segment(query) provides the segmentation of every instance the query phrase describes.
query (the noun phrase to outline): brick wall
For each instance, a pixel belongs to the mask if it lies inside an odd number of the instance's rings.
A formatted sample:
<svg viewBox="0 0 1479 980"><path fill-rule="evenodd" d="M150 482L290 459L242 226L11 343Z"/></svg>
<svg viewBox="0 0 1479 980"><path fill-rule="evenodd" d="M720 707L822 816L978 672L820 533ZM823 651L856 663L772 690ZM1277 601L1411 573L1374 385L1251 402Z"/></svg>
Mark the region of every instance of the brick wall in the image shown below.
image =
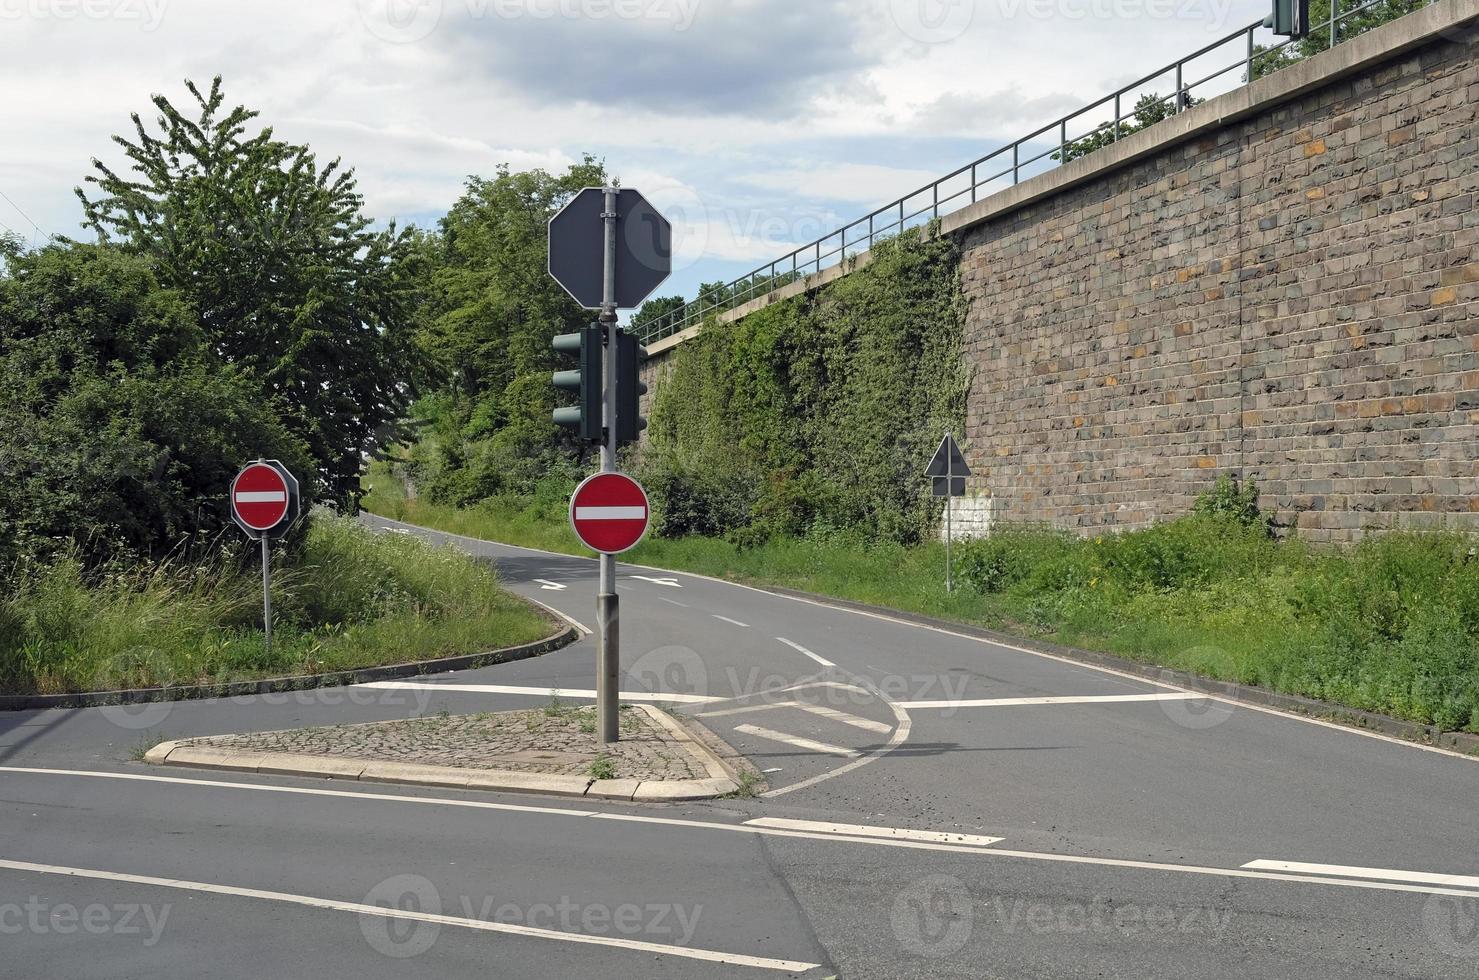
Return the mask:
<svg viewBox="0 0 1479 980"><path fill-rule="evenodd" d="M1041 521L1077 528L1138 525L1184 513L1219 471L1258 480L1268 505L1312 539L1348 539L1369 528L1447 520L1479 527L1479 214L1473 202L1479 183L1479 69L1475 45L1444 40L1206 136L1171 147L1092 182L970 229L964 236L963 283L974 305L966 329L968 355L976 370L965 430L978 487L994 495L997 519Z"/></svg>
<svg viewBox="0 0 1479 980"><path fill-rule="evenodd" d="M962 283L972 303L964 338L974 375L963 446L975 475L963 522L1034 521L1083 530L1138 526L1184 514L1220 472L1260 482L1264 505L1310 540L1348 541L1371 529L1437 524L1479 528L1479 86L1479 5L1473 0L1440 2L946 218L942 232L962 239ZM839 267L723 315L729 319L848 274ZM646 368L654 386L677 338Z"/></svg>

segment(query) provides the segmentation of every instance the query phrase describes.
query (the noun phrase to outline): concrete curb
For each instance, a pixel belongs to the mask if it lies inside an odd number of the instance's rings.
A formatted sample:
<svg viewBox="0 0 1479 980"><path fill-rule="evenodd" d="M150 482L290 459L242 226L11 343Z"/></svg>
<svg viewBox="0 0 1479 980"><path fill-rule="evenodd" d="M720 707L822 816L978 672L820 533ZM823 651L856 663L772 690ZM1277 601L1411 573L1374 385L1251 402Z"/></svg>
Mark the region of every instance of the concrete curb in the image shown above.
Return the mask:
<svg viewBox="0 0 1479 980"><path fill-rule="evenodd" d="M143 758L148 764L215 770L447 788L642 802L673 802L711 799L733 793L740 787L730 776L693 780L594 780L584 776L554 775L498 770L485 770L310 755L230 751L166 741L149 750ZM698 754L712 758L715 765L724 768L706 748Z"/></svg>
<svg viewBox="0 0 1479 980"><path fill-rule="evenodd" d="M220 684L47 695L24 695L0 696L0 711L94 707L237 697L330 688L465 670L529 659L555 651L577 641L581 634L573 626L565 625L560 631L541 640L518 646L476 654L396 665L390 665L317 675L309 675Z"/></svg>
<svg viewBox="0 0 1479 980"><path fill-rule="evenodd" d="M1014 646L1094 666L1098 666L1234 701L1317 719L1463 753L1479 753L1479 735L1462 732L1443 732L1433 726L1301 696L1280 693L1268 689L1219 680L1185 671L1162 667L1113 655L1016 636L968 624L780 586L757 584L754 588L821 604L882 616L918 625L945 630L1009 646Z"/></svg>

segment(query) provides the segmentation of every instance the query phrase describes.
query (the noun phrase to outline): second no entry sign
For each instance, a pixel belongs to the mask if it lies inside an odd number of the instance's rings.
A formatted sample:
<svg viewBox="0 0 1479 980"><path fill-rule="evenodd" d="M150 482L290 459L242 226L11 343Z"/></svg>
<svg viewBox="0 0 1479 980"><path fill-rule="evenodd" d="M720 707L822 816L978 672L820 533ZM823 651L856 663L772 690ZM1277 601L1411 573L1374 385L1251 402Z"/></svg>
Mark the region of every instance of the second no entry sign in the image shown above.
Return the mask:
<svg viewBox="0 0 1479 980"><path fill-rule="evenodd" d="M618 554L629 550L639 542L648 529L650 513L647 497L641 485L626 475L618 473L601 473L587 479L576 490L571 501L571 522L579 539L591 549L604 554Z"/></svg>

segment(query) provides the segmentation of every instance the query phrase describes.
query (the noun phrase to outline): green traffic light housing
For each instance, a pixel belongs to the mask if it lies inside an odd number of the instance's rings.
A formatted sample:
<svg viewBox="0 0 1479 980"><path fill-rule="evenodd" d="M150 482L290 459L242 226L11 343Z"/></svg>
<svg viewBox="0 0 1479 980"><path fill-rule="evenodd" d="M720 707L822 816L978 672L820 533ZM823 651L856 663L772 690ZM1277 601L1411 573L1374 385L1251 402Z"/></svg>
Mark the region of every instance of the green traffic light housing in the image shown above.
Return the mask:
<svg viewBox="0 0 1479 980"><path fill-rule="evenodd" d="M581 440L599 443L603 438L602 409L602 329L595 324L575 333L556 336L551 344L558 353L578 355L578 369L555 372L552 379L555 387L577 393L578 401L576 406L556 408L552 414L553 421L558 425L576 430Z"/></svg>
<svg viewBox="0 0 1479 980"><path fill-rule="evenodd" d="M1270 28L1275 35L1296 39L1306 37L1310 28L1309 0L1274 0L1271 16L1264 21L1264 26Z"/></svg>
<svg viewBox="0 0 1479 980"><path fill-rule="evenodd" d="M647 356L646 348L639 343L635 337L623 331L618 335L616 392L617 410L617 441L622 444L636 442L647 425L647 419L642 417L640 399L649 389L640 379L640 366Z"/></svg>

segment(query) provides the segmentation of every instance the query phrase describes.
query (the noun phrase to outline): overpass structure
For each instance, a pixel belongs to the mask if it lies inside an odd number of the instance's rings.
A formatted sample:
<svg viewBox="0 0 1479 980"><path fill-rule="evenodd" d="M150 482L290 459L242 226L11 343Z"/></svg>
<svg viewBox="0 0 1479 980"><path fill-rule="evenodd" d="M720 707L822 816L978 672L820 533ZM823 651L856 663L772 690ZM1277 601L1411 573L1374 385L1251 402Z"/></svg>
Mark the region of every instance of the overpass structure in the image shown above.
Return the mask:
<svg viewBox="0 0 1479 980"><path fill-rule="evenodd" d="M706 321L734 321L771 304L818 291L868 265L873 242L919 224L959 240L961 285L970 303L962 344L973 376L965 424L966 454L976 475L956 517L969 530L996 519L1045 522L1082 530L1136 526L1185 513L1216 472L1257 480L1280 517L1313 540L1348 541L1376 528L1443 525L1479 528L1479 81L1479 0L1439 0L1359 35L1352 26L1377 5L1335 7L1334 23L1314 26L1338 43L1274 71L1279 51L1260 45L1255 24L847 226L646 327L649 387ZM1130 132L1126 120L1147 91L1165 92L1158 123Z"/></svg>

